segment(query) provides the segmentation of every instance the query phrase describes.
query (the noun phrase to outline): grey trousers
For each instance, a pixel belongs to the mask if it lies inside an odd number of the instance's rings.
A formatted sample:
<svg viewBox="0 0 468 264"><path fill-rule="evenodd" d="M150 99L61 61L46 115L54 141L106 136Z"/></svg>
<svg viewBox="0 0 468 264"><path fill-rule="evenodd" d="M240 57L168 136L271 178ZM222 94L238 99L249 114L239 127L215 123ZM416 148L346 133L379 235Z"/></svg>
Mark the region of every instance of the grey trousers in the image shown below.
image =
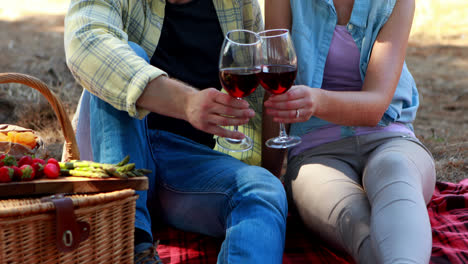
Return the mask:
<svg viewBox="0 0 468 264"><path fill-rule="evenodd" d="M308 228L333 246L346 251L359 263L429 263L432 246L432 233L426 205L430 200L435 187L435 168L432 156L426 148L416 139L401 133L391 132L384 132L352 137L322 145L306 151L288 161L288 166L285 177L285 184L290 201L297 211Z"/></svg>

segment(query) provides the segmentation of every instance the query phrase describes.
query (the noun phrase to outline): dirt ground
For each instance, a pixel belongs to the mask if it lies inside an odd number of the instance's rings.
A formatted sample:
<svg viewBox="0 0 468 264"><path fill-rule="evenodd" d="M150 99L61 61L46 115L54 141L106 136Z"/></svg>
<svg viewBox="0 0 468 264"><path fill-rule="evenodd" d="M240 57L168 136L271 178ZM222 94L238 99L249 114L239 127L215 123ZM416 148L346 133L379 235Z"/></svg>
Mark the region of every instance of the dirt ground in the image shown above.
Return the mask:
<svg viewBox="0 0 468 264"><path fill-rule="evenodd" d="M417 136L432 152L436 162L438 180L456 182L468 177L468 37L468 22L465 14L468 9L468 5L464 1L448 0L443 5L435 1L416 1L422 3L418 8L407 53L407 63L416 80L421 97L421 104L414 127ZM18 0L14 1L0 0L0 72L16 72L28 74L37 77L46 83L58 96L65 106L71 119L81 92L80 86L76 83L66 67L63 48L63 21L68 1L58 0ZM2 84L0 88L0 123L11 123L32 128L38 131L47 143L53 156L60 158L63 139L61 130L52 110L44 98L32 88L16 84Z"/></svg>

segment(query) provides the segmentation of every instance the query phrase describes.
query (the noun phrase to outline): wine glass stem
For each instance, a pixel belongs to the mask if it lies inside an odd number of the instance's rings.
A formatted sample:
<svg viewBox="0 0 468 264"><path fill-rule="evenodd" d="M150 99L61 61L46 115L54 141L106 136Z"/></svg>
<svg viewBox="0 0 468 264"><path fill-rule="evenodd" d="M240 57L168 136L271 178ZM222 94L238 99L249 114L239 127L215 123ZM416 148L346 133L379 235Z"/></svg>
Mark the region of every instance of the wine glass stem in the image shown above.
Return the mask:
<svg viewBox="0 0 468 264"><path fill-rule="evenodd" d="M236 132L238 131L238 125L234 125L233 131ZM241 100L241 98L240 97L236 97L237 100Z"/></svg>
<svg viewBox="0 0 468 264"><path fill-rule="evenodd" d="M284 123L279 123L280 127L280 131L279 136L281 138L285 138L289 136L287 135Z"/></svg>

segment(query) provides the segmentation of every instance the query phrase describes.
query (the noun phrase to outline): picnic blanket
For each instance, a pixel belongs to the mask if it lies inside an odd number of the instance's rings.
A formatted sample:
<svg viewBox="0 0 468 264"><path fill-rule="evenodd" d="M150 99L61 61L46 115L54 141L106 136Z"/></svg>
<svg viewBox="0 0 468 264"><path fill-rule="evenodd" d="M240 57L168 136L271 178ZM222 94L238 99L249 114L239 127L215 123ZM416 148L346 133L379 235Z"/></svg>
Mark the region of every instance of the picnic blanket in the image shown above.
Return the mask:
<svg viewBox="0 0 468 264"><path fill-rule="evenodd" d="M437 182L435 191L431 201L428 205L428 210L433 232L433 246L431 260L431 264L461 264L468 263L468 178L457 184L446 182ZM169 264L183 263L190 264L211 264L216 263L218 253L222 240L194 233L180 231L170 227L166 227L158 231L157 236L160 240L158 251L164 263ZM326 247L323 242L307 234L301 222L297 217L290 215L288 219L285 252L284 250L283 264L312 263L323 263L336 264L341 263L354 264L352 258L346 254Z"/></svg>

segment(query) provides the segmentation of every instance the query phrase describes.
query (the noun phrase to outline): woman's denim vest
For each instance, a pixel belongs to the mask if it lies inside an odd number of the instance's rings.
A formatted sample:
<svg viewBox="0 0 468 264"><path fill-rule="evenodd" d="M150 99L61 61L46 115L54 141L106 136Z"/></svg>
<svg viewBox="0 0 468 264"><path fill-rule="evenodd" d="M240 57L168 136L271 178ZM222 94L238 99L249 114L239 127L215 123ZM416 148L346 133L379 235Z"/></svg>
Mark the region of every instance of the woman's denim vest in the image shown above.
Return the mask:
<svg viewBox="0 0 468 264"><path fill-rule="evenodd" d="M298 72L295 84L301 84L316 88L320 88L322 84L323 74L329 48L337 20L337 16L332 0L290 0L292 11L292 37L298 57ZM362 80L364 80L373 44L380 30L391 14L396 0L355 0L350 21L346 26L360 50L360 71ZM400 122L405 124L412 130L412 123L415 117L419 103L418 93L415 82L405 63L404 64L400 79L391 103L378 125L385 126L393 122ZM329 124L329 122L313 117L308 121L301 123L295 123L291 125L291 134L300 136Z"/></svg>

